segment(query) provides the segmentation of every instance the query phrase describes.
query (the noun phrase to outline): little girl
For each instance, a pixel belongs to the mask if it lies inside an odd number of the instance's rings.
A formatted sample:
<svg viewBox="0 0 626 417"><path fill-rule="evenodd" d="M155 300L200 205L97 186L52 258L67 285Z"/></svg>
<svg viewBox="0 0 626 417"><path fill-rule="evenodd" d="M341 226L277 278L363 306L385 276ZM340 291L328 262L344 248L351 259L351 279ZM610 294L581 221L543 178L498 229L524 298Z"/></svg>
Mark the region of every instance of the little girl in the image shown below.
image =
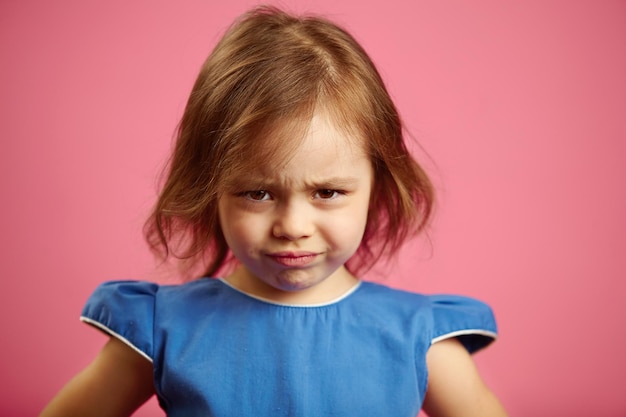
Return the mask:
<svg viewBox="0 0 626 417"><path fill-rule="evenodd" d="M297 18L267 6L248 12L231 27L204 64L187 103L165 184L146 229L150 246L164 257L174 256L188 261L188 271L203 265L205 277L180 285L160 285L144 282L123 281L103 283L88 300L81 319L112 336L94 362L72 380L47 407L41 416L128 416L154 394L168 416L414 417L423 408L431 416L505 416L505 411L481 379L470 355L495 339L495 322L489 307L473 299L453 296L423 296L359 280L358 276L382 257L392 256L406 239L423 229L429 217L433 198L430 180L405 148L398 114L375 67L358 43L341 28L319 17Z"/></svg>

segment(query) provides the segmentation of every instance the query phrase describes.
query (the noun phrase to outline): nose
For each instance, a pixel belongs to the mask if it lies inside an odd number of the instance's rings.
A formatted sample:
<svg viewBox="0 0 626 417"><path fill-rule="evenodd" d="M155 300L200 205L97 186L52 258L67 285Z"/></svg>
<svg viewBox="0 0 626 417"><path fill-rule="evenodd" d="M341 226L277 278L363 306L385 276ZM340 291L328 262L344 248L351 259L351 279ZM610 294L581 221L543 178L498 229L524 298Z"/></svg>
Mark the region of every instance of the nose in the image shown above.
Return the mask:
<svg viewBox="0 0 626 417"><path fill-rule="evenodd" d="M312 235L314 231L314 224L313 213L301 204L290 203L284 205L276 214L272 228L272 233L274 237L289 240L296 240L308 237Z"/></svg>

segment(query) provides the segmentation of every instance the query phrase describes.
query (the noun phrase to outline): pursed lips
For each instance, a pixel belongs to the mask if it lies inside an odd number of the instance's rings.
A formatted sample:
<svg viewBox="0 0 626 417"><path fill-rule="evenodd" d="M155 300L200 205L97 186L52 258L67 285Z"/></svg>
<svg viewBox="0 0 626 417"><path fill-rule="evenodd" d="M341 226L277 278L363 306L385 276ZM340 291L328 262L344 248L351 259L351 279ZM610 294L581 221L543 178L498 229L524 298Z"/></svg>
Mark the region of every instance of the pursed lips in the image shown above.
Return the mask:
<svg viewBox="0 0 626 417"><path fill-rule="evenodd" d="M313 262L318 255L318 253L312 252L303 252L300 251L296 252L280 252L270 253L266 255L277 263L286 266L298 267L299 266L305 266L310 263Z"/></svg>

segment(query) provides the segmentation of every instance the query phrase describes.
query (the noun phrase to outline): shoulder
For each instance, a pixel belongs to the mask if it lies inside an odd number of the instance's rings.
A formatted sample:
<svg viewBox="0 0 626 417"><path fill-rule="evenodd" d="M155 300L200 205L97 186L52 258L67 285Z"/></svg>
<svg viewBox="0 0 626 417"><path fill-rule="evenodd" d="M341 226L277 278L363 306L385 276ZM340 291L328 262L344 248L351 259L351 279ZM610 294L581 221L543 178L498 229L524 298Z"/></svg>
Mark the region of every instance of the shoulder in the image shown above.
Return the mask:
<svg viewBox="0 0 626 417"><path fill-rule="evenodd" d="M153 302L154 299L165 297L170 298L190 297L192 298L196 295L204 295L214 293L222 286L220 279L206 278L201 278L181 284L174 284L166 285L145 281L122 280L114 281L108 281L101 284L95 289L89 299L88 305L107 300L108 304L117 302L122 303L134 302L145 303Z"/></svg>
<svg viewBox="0 0 626 417"><path fill-rule="evenodd" d="M432 326L432 316L430 302L427 296L421 294L393 288L377 283L363 281L358 291L348 300L354 314L387 327L398 326L406 331L407 327L412 329L411 333L419 334L428 337L428 331Z"/></svg>
<svg viewBox="0 0 626 417"><path fill-rule="evenodd" d="M490 306L484 302L473 298L455 295L429 295L433 318L433 336L432 343L451 338L456 337L471 354L489 344L497 338L497 326L494 314Z"/></svg>
<svg viewBox="0 0 626 417"><path fill-rule="evenodd" d="M167 310L175 309L181 311L192 309L201 303L207 305L207 296L214 299L216 294L220 293L221 281L214 279L205 278L178 285L160 285L155 283L142 281L111 281L100 284L88 299L81 313L81 321L91 325L120 340L149 360L153 360L154 354L154 329L159 318L167 315Z"/></svg>
<svg viewBox="0 0 626 417"><path fill-rule="evenodd" d="M408 308L413 310L417 307L421 307L425 308L429 307L429 297L425 295L400 289L393 288L383 284L366 281L362 281L358 293L360 300L367 302L374 302L393 305L399 308Z"/></svg>
<svg viewBox="0 0 626 417"><path fill-rule="evenodd" d="M401 315L414 320L419 317L430 333L431 343L451 338L458 338L468 351L472 353L486 346L497 337L497 327L494 314L490 306L484 302L474 298L456 295L439 294L433 295L428 295L396 289L378 283L362 282L360 301L376 312L382 314L388 314Z"/></svg>

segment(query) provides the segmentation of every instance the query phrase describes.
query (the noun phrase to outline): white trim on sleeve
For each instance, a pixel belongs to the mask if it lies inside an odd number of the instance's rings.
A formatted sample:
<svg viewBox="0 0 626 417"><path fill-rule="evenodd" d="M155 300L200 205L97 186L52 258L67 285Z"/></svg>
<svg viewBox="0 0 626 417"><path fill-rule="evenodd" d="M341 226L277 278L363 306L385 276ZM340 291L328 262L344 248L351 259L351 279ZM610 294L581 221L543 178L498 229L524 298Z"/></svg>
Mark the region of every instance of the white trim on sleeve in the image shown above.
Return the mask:
<svg viewBox="0 0 626 417"><path fill-rule="evenodd" d="M462 330L452 332L436 337L432 339L431 344L433 344L447 339L465 335L477 335L489 337L493 339L497 339L497 334L491 331L480 329L468 329Z"/></svg>
<svg viewBox="0 0 626 417"><path fill-rule="evenodd" d="M83 322L93 326L106 333L116 338L127 345L146 359L152 363L153 363L153 359L149 357L146 353L142 351L134 345L127 339L99 322L84 316L81 316L79 320Z"/></svg>

